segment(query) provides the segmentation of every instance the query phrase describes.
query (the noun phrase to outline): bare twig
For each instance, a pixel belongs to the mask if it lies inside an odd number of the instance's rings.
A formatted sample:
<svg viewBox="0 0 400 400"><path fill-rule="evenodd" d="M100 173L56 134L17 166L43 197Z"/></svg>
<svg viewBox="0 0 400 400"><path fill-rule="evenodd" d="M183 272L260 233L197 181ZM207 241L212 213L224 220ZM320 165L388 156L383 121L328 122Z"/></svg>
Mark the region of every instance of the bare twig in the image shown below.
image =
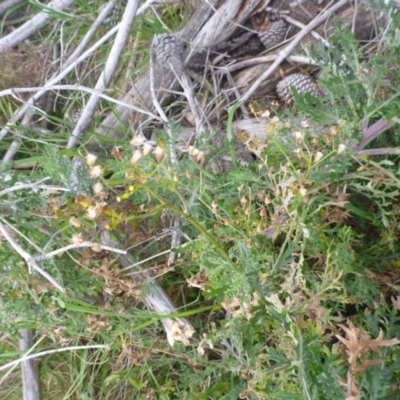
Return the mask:
<svg viewBox="0 0 400 400"><path fill-rule="evenodd" d="M304 29L306 26L300 22L288 16L282 15L283 20L284 19L291 24L301 29ZM310 33L315 39L320 40L323 44L324 42L325 46L329 47L331 46L329 42L330 41L328 41L316 32L313 29Z"/></svg>
<svg viewBox="0 0 400 400"><path fill-rule="evenodd" d="M0 231L4 237L10 244L14 249L27 263L29 267L34 269L43 276L50 282L58 289L62 292L65 292L65 289L52 277L45 271L41 268L35 259L20 246L17 242L8 232L6 228L2 222L0 222Z"/></svg>
<svg viewBox="0 0 400 400"><path fill-rule="evenodd" d="M16 46L35 33L43 26L52 20L53 13L51 12L52 10L60 12L64 9L74 4L76 0L54 0L45 6L47 10L39 13L32 18L24 24L8 35L0 39L0 53L4 52L8 49Z"/></svg>
<svg viewBox="0 0 400 400"><path fill-rule="evenodd" d="M297 34L284 50L280 52L278 57L272 65L259 77L245 94L241 97L240 101L244 101L249 99L263 82L266 80L287 57L290 53L301 41L305 36L327 19L328 19L330 15L340 8L346 4L350 0L341 0L324 12L319 16L314 19Z"/></svg>
<svg viewBox="0 0 400 400"><path fill-rule="evenodd" d="M240 69L268 62L274 62L278 57L278 55L268 55L266 56L256 57L241 61L230 65L226 67L219 68L218 72L225 75L228 71L233 72ZM304 56L299 56L291 55L287 57L287 61L293 63L298 63L312 65L319 65L315 61L308 57Z"/></svg>
<svg viewBox="0 0 400 400"><path fill-rule="evenodd" d="M101 92L103 92L109 84L118 64L118 62L129 36L129 34L132 24L137 12L140 0L129 0L127 4L114 44L111 50L104 69L96 84L95 89ZM101 98L97 95L92 95L86 106L75 127L68 143L67 148L72 148L76 146L79 140L79 138L88 128L91 122L93 116L100 102Z"/></svg>
<svg viewBox="0 0 400 400"><path fill-rule="evenodd" d="M76 60L72 60L72 55L69 59L71 59L72 63L68 63L68 65L63 67L61 71L50 79L42 88L42 90L37 93L25 103L25 105L18 110L14 116L12 121L6 124L0 132L0 141L4 138L15 123L16 122L20 121L27 111L31 109L37 101L41 99L47 92L46 88L54 85L61 81L72 70L77 67L80 63L91 55L114 35L119 30L120 24L118 24L107 32L101 39L92 46ZM144 12L148 8L154 5L162 4L162 2L158 1L149 0L139 8L137 12L138 15ZM177 1L169 1L165 3L170 4ZM127 105L123 102L116 104ZM105 14L101 13L102 17ZM99 17L96 22L101 18ZM76 57L76 52L74 54Z"/></svg>
<svg viewBox="0 0 400 400"><path fill-rule="evenodd" d="M4 0L0 6L0 16L4 15L7 11L24 1L25 0Z"/></svg>
<svg viewBox="0 0 400 400"><path fill-rule="evenodd" d="M170 250L166 250L164 251L149 257L145 259L130 265L123 268L123 270L126 270L132 268L136 268L136 267L145 263L153 259L163 255L166 254L170 253Z"/></svg>
<svg viewBox="0 0 400 400"><path fill-rule="evenodd" d="M24 239L28 243L37 251L40 253L44 254L44 253L43 249L38 246L29 238L26 235L11 224L5 219L1 217L0 218L0 219L6 226L17 234ZM14 211L10 210L11 211L10 213L12 216L13 212Z"/></svg>
<svg viewBox="0 0 400 400"><path fill-rule="evenodd" d="M111 345L89 345L87 346L73 346L45 351L33 354L28 356L24 356L17 360L8 363L0 367L0 371L2 371L29 360L38 358L46 355L63 352L68 351L76 350L97 349L104 349L109 350Z"/></svg>
<svg viewBox="0 0 400 400"><path fill-rule="evenodd" d="M359 156L367 156L384 155L393 154L397 155L400 154L400 150L399 146L394 148L384 148L372 149L357 151L355 154Z"/></svg>
<svg viewBox="0 0 400 400"><path fill-rule="evenodd" d="M103 23L110 13L115 5L114 1L110 1L103 9L100 13L97 18L73 53L70 55L63 65L61 69L62 70L66 68L72 64L81 54L95 34L99 28Z"/></svg>
<svg viewBox="0 0 400 400"><path fill-rule="evenodd" d="M31 109L37 101L41 99L47 92L47 88L51 87L61 81L72 70L84 60L88 57L106 42L110 37L114 35L118 28L118 26L113 28L96 43L84 53L73 63L67 67L62 70L59 74L51 79L34 95L17 111L13 118L11 122L7 123L5 127L0 131L0 140L2 140L7 134L11 128L16 122L20 121L27 111Z"/></svg>
<svg viewBox="0 0 400 400"><path fill-rule="evenodd" d="M34 359L26 360L21 363L22 369L23 395L23 400L40 400L40 381L38 365L38 360ZM19 341L19 350L26 350L30 351L34 346L34 341L35 329L24 329L19 331L22 337Z"/></svg>
<svg viewBox="0 0 400 400"><path fill-rule="evenodd" d="M79 85L53 85L49 86L45 86L46 91L59 90L77 91L81 91L86 92L99 97L105 100L109 101L118 105L122 105L134 111L142 113L149 116L150 118L155 119L161 121L156 115L144 109L139 108L135 106L128 104L113 98L105 94L98 89L93 89L85 86ZM26 88L17 88L7 89L0 92L0 97L9 96L13 96L16 100L23 101L17 94L22 93L33 92L37 91L38 92L43 91L44 87L30 87Z"/></svg>
<svg viewBox="0 0 400 400"><path fill-rule="evenodd" d="M49 259L55 256L56 255L72 249L84 248L89 247L98 246L103 250L104 250L120 254L124 254L128 253L124 250L122 250L94 242L88 241L84 241L86 242L71 244L53 251L45 254L33 257L33 259L39 262L43 260Z"/></svg>
<svg viewBox="0 0 400 400"><path fill-rule="evenodd" d="M0 191L0 197L1 197L9 193L21 190L29 189L33 190L40 189L50 190L61 191L70 191L70 189L59 186L46 185L42 185L41 183L49 179L50 179L50 177L46 177L37 182L33 183L25 184L18 184L4 190Z"/></svg>
<svg viewBox="0 0 400 400"><path fill-rule="evenodd" d="M171 245L171 249L179 247L181 244L182 233L181 222L181 216L179 215L175 215L174 218L173 223L173 227L171 230L172 236ZM176 253L174 251L170 251L169 257L168 260L168 265L170 265L174 262Z"/></svg>

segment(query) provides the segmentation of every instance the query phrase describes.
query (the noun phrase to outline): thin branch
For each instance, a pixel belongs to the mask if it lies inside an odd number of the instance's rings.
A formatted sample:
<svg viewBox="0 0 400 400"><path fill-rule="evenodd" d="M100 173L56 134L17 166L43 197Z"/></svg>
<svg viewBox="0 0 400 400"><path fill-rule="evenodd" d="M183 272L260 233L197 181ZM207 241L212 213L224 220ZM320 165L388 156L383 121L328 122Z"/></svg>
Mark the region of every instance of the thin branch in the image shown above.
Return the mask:
<svg viewBox="0 0 400 400"><path fill-rule="evenodd" d="M155 279L148 276L148 280L146 280L146 289L143 293L143 301L158 315L163 315L176 314L177 310L174 304L168 295L158 283ZM160 319L166 331L168 340L170 345L173 346L175 341L180 341L187 345L189 344L189 340L195 331L189 321L182 317L168 317ZM120 260L122 267L126 268L133 265L133 258L132 254L128 252L127 255L120 257ZM118 242L111 240L109 231L102 231L102 240L106 245L115 246L119 245ZM138 274L134 278L131 274L132 279L139 283L143 283L145 278Z"/></svg>
<svg viewBox="0 0 400 400"><path fill-rule="evenodd" d="M63 67L61 71L50 79L42 88L42 90L37 93L28 100L23 107L18 110L14 116L11 122L7 123L0 132L0 141L4 138L15 124L15 122L20 121L27 111L31 109L37 101L43 97L47 93L46 88L55 85L63 79L84 60L90 56L106 42L119 30L120 24L117 25L111 29L97 42L93 45L75 61L68 65ZM137 13L138 15L144 12L145 10L153 5L163 4L162 2L149 0L143 5L139 9ZM171 4L177 1L168 1L165 3ZM116 104L126 105L124 103L117 103Z"/></svg>
<svg viewBox="0 0 400 400"><path fill-rule="evenodd" d="M291 24L301 29L303 29L307 26L300 22L288 16L282 15L283 20L284 19ZM313 29L310 33L314 38L321 41L326 47L330 47L331 46L329 42L330 41L328 41L316 32Z"/></svg>
<svg viewBox="0 0 400 400"><path fill-rule="evenodd" d="M144 263L160 256L166 254L170 253L170 250L166 250L164 251L159 253L145 259L138 262L125 267L123 270L128 270L126 269L134 268Z"/></svg>
<svg viewBox="0 0 400 400"><path fill-rule="evenodd" d="M330 15L343 6L348 3L349 0L340 0L340 1L324 12L318 17L314 19L297 34L284 50L280 52L278 57L275 61L254 83L250 88L242 97L239 101L244 101L249 99L263 82L273 73L276 69L288 56L293 49L300 43L303 38L315 28L328 19Z"/></svg>
<svg viewBox="0 0 400 400"><path fill-rule="evenodd" d="M45 6L46 10L39 13L33 17L28 21L8 35L0 39L0 53L4 52L8 49L16 46L20 43L34 34L43 26L52 20L54 15L56 11L59 12L75 3L75 0L53 0Z"/></svg>
<svg viewBox="0 0 400 400"><path fill-rule="evenodd" d="M384 155L393 154L397 155L400 154L400 147L395 147L397 148L386 148L372 149L357 151L354 153L359 156L367 156Z"/></svg>
<svg viewBox="0 0 400 400"><path fill-rule="evenodd" d="M96 84L95 89L102 93L109 84L118 64L121 55L129 36L130 30L137 12L140 0L129 0L124 13L118 32L106 63L105 67ZM71 135L67 148L70 149L76 146L79 142L79 138L89 127L95 112L100 103L101 97L93 94L86 105Z"/></svg>
<svg viewBox="0 0 400 400"><path fill-rule="evenodd" d="M50 354L58 353L68 351L75 350L98 349L110 349L110 345L89 345L87 346L73 346L57 349L45 351L33 354L28 356L24 356L19 359L6 364L2 366L0 366L0 371L2 371L12 367L26 361L44 356Z"/></svg>
<svg viewBox="0 0 400 400"><path fill-rule="evenodd" d="M200 116L198 112L198 104L193 94L192 87L188 78L185 72L180 78L174 70L175 74L184 91L185 96L188 101L189 107L192 113L193 117L195 121L196 131L196 136L200 135L200 133L206 131L202 123Z"/></svg>
<svg viewBox="0 0 400 400"><path fill-rule="evenodd" d="M115 5L115 1L110 1L103 9L100 13L97 18L88 31L75 50L68 58L63 65L61 69L62 70L66 68L72 64L78 58L89 43L99 28L103 23L111 12Z"/></svg>
<svg viewBox="0 0 400 400"><path fill-rule="evenodd" d="M222 67L218 69L218 73L223 74L256 65L268 62L274 62L278 57L278 55L268 55L266 56L256 57L238 62L230 65L226 67ZM308 57L304 56L299 56L291 55L287 57L287 61L293 63L298 63L312 65L319 65L315 61Z"/></svg>
<svg viewBox="0 0 400 400"><path fill-rule="evenodd" d="M103 99L111 102L128 108L134 111L142 113L149 116L151 118L161 121L161 119L156 115L148 111L129 104L123 102L104 94L98 89L93 89L85 86L79 85L46 85L43 87L15 88L9 89L4 90L0 92L0 97L8 96L12 96L16 99L22 102L22 99L15 94L21 93L32 92L37 91L37 92L45 90L47 91L58 90L81 91L86 92L99 97Z"/></svg>
<svg viewBox="0 0 400 400"><path fill-rule="evenodd" d="M11 122L7 123L5 127L0 131L0 140L2 140L7 134L11 128L16 122L21 120L25 113L31 109L37 101L43 97L47 92L47 87L51 87L59 82L63 79L84 60L87 58L106 42L111 37L114 35L118 28L118 25L109 31L96 43L84 53L73 63L67 67L62 70L59 74L52 78L34 95L17 111L13 118Z"/></svg>
<svg viewBox="0 0 400 400"><path fill-rule="evenodd" d="M29 189L33 190L38 189L55 190L60 191L69 191L71 190L63 187L48 185L41 185L40 183L51 178L47 177L35 183L25 184L18 184L12 187L5 189L2 191L0 191L0 197L1 197L9 193L21 190Z"/></svg>
<svg viewBox="0 0 400 400"><path fill-rule="evenodd" d="M29 267L34 269L43 276L50 282L58 289L62 292L66 291L58 282L45 271L41 268L35 259L20 246L17 242L8 232L6 228L2 222L0 222L0 231L4 237L14 249L21 257L25 260Z"/></svg>
<svg viewBox="0 0 400 400"><path fill-rule="evenodd" d="M169 256L168 260L168 264L169 266L174 262L176 253L172 250L174 248L180 247L181 243L182 234L181 221L181 217L180 215L176 215L175 214L173 223L173 227L171 230L172 235L171 240L171 249Z"/></svg>
<svg viewBox="0 0 400 400"><path fill-rule="evenodd" d="M86 242L71 244L53 251L42 255L33 257L33 259L39 262L43 260L49 259L55 256L56 255L72 249L91 247L95 246L94 245L98 246L103 250L104 250L120 254L124 254L128 253L124 250L122 250L94 242L88 241L84 241Z"/></svg>
<svg viewBox="0 0 400 400"><path fill-rule="evenodd" d="M169 137L168 146L170 155L171 163L173 164L177 163L177 157L173 141L174 140L172 132L170 127L168 118L164 112L158 100L157 95L155 91L154 79L155 63L156 56L152 48L151 50L149 75L150 79L150 92L152 101L154 106L156 110L159 114L162 120L166 126L166 131Z"/></svg>
<svg viewBox="0 0 400 400"><path fill-rule="evenodd" d="M42 249L38 246L29 238L5 219L1 217L0 218L0 219L6 226L17 234L21 237L28 243L37 251L40 253L44 254L44 250ZM10 213L13 214L13 212Z"/></svg>
<svg viewBox="0 0 400 400"><path fill-rule="evenodd" d="M4 15L4 14L12 8L23 2L25 0L3 0L2 4L0 4L0 16Z"/></svg>
<svg viewBox="0 0 400 400"><path fill-rule="evenodd" d="M38 363L36 359L22 361L21 365L22 369L23 395L23 400L40 400L40 379L39 372ZM34 346L35 329L24 329L19 332L22 337L19 341L19 350L31 352Z"/></svg>

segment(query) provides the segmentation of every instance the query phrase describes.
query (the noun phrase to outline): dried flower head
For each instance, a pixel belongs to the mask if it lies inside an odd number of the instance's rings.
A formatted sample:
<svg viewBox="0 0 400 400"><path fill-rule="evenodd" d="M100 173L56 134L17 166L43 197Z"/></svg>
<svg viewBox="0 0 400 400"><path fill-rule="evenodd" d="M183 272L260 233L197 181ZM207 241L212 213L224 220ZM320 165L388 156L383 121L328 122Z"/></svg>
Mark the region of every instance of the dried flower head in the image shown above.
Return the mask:
<svg viewBox="0 0 400 400"><path fill-rule="evenodd" d="M89 167L94 166L95 160L96 162L97 157L96 155L89 153L88 153L86 157L86 163Z"/></svg>

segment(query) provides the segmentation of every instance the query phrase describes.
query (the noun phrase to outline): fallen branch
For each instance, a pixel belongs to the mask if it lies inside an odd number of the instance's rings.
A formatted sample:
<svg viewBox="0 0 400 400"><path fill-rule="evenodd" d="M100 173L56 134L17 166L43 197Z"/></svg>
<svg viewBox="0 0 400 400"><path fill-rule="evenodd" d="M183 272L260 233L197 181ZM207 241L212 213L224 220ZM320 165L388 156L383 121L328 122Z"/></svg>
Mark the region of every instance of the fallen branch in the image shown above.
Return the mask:
<svg viewBox="0 0 400 400"><path fill-rule="evenodd" d="M25 260L29 268L33 268L35 270L53 284L56 288L62 292L66 291L58 282L45 271L43 270L35 259L19 245L17 241L9 234L4 224L0 220L0 232L9 243L20 256Z"/></svg>
<svg viewBox="0 0 400 400"><path fill-rule="evenodd" d="M33 358L34 359L26 360L21 362L22 372L23 394L23 400L40 400L41 397L40 392L40 379L39 372L38 363L37 359ZM19 350L26 351L30 351L34 346L34 341L35 329L24 329L19 331L22 337L19 341Z"/></svg>
<svg viewBox="0 0 400 400"><path fill-rule="evenodd" d="M12 367L26 361L42 357L46 355L58 353L67 351L76 350L99 349L104 349L109 350L111 345L89 345L87 346L73 346L45 351L22 357L17 360L10 362L0 367L0 371L2 371Z"/></svg>
<svg viewBox="0 0 400 400"><path fill-rule="evenodd" d="M0 53L4 52L11 48L15 47L22 42L34 34L42 27L51 21L55 12L60 12L64 9L74 4L76 0L54 0L44 6L47 10L41 12L33 17L28 21L8 35L0 39Z"/></svg>
<svg viewBox="0 0 400 400"><path fill-rule="evenodd" d="M0 17L6 13L7 11L16 6L24 1L25 0L4 0L0 6Z"/></svg>
<svg viewBox="0 0 400 400"><path fill-rule="evenodd" d="M95 88L98 91L103 92L109 84L114 73L118 65L119 60L128 38L131 27L139 6L140 0L129 0L124 13L115 41L111 50L104 69L97 82ZM97 108L100 103L100 97L93 94L86 105L73 131L70 139L66 148L70 149L76 146L81 135L86 132L91 123L92 119Z"/></svg>

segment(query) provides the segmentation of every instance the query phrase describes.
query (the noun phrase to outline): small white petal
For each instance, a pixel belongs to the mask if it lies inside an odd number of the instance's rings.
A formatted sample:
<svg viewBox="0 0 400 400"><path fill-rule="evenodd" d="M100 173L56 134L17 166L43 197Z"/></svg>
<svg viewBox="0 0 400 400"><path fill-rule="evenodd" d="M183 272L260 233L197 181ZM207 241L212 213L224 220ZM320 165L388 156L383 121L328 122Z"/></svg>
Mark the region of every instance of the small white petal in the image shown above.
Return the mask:
<svg viewBox="0 0 400 400"><path fill-rule="evenodd" d="M97 217L98 213L97 207L91 206L87 209L87 218L93 220Z"/></svg>
<svg viewBox="0 0 400 400"><path fill-rule="evenodd" d="M146 142L143 146L143 156L147 156L153 149L153 146L149 143Z"/></svg>
<svg viewBox="0 0 400 400"><path fill-rule="evenodd" d="M323 153L321 152L317 152L315 156L314 161L316 163L320 161L323 157Z"/></svg>
<svg viewBox="0 0 400 400"><path fill-rule="evenodd" d="M131 161L132 164L137 164L137 163L142 156L142 152L139 150L135 150L132 156Z"/></svg>
<svg viewBox="0 0 400 400"><path fill-rule="evenodd" d="M160 162L161 162L164 157L164 151L161 146L157 146L154 150L153 153L156 158L157 161Z"/></svg>
<svg viewBox="0 0 400 400"><path fill-rule="evenodd" d="M93 166L97 158L97 156L93 154L89 153L90 154L87 154L86 158L86 162L88 166Z"/></svg>
<svg viewBox="0 0 400 400"><path fill-rule="evenodd" d="M340 144L338 147L338 150L337 151L339 155L343 153L346 149L346 146L344 144Z"/></svg>
<svg viewBox="0 0 400 400"><path fill-rule="evenodd" d="M93 189L94 194L99 194L103 192L104 190L104 189L103 185L99 182L98 182L94 184Z"/></svg>
<svg viewBox="0 0 400 400"><path fill-rule="evenodd" d="M95 179L96 178L100 177L103 173L103 169L102 167L97 165L97 166L92 167L89 172L91 177Z"/></svg>
<svg viewBox="0 0 400 400"><path fill-rule="evenodd" d="M130 143L132 146L136 146L141 145L146 142L146 140L142 135L138 135L134 137L133 138Z"/></svg>

